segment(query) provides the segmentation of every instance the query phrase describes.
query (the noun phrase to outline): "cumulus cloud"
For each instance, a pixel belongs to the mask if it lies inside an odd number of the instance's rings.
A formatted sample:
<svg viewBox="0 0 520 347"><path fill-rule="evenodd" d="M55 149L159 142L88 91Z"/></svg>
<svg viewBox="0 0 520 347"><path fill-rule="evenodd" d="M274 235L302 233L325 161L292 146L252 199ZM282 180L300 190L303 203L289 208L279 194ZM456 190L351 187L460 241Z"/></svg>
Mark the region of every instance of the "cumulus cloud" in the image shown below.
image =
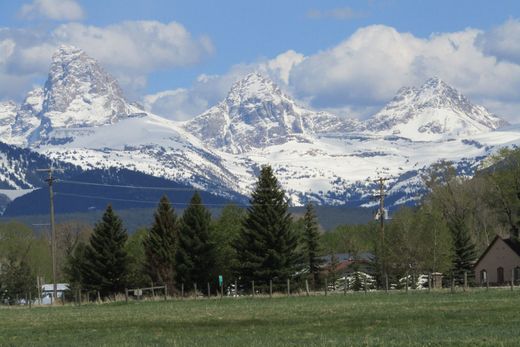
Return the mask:
<svg viewBox="0 0 520 347"><path fill-rule="evenodd" d="M42 32L26 29L0 29L0 63L4 62L0 69L0 74L4 73L29 79L28 76L45 75L49 68L53 52L62 44L74 45L84 50L91 56L98 60L104 67L118 79L126 90L134 94L138 93L145 87L147 74L153 71L188 66L198 63L213 53L214 49L210 39L205 36L195 37L182 25L176 22L164 23L153 21L127 21L103 27L91 26L78 23L68 23L60 25L49 32Z"/></svg>
<svg viewBox="0 0 520 347"><path fill-rule="evenodd" d="M152 112L174 120L187 120L203 112L223 99L227 94L232 85L247 74L251 72L256 71L271 78L276 83L283 88L288 90L289 73L293 67L303 61L304 56L292 50L290 50L269 60L263 60L249 64L239 64L232 66L224 75L200 75L190 88L181 88L162 92L144 97L143 103L146 109Z"/></svg>
<svg viewBox="0 0 520 347"><path fill-rule="evenodd" d="M486 55L477 42L482 32L474 29L468 29L460 32L435 34L428 38L419 38L409 33L401 33L389 26L375 25L360 29L348 38L331 49L307 57L291 70L289 83L295 96L305 100L315 107L341 111L346 109L357 112L360 117L365 116L388 101L401 86L421 85L429 77L438 76L478 102L492 99L498 102L506 102L507 98L518 97L517 91L520 86L520 66L509 62L500 61L494 56Z"/></svg>
<svg viewBox="0 0 520 347"><path fill-rule="evenodd" d="M19 13L22 18L33 19L42 17L53 20L81 20L84 16L84 12L80 5L75 0L34 0L33 2L22 6Z"/></svg>
<svg viewBox="0 0 520 347"><path fill-rule="evenodd" d="M225 74L217 76L202 76L191 87L157 95L146 103L150 110L175 119L188 119L224 98L232 83L252 71L258 71L270 77L299 102L314 108L352 117L364 118L374 113L394 96L397 90L404 86L419 86L431 77L437 76L467 95L473 102L481 104L512 122L518 122L518 101L520 97L520 56L520 21L510 20L503 25L488 32L470 28L459 32L433 34L426 38L417 37L410 33L399 32L394 28L382 25L375 25L361 28L334 47L305 57L295 51L288 51L272 59L248 64L235 65Z"/></svg>
<svg viewBox="0 0 520 347"><path fill-rule="evenodd" d="M509 61L515 63L520 63L520 23L518 20L510 19L503 24L487 32L481 33L477 38L477 43L481 48L485 54L496 57L501 60Z"/></svg>

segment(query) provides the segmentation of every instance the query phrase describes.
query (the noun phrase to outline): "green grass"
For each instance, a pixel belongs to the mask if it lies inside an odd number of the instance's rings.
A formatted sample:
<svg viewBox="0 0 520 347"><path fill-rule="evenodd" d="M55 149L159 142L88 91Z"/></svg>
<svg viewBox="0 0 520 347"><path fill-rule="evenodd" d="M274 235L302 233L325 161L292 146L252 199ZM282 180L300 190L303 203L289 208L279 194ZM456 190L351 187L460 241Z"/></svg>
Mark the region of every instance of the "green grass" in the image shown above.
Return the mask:
<svg viewBox="0 0 520 347"><path fill-rule="evenodd" d="M0 345L65 345L69 346L88 345L105 345L254 346L292 346L383 345L387 346L426 345L466 345L512 346L520 344L520 291L492 290L453 294L445 293L379 293L320 296L316 297L216 299L120 303L97 305L28 308L24 307L0 309Z"/></svg>

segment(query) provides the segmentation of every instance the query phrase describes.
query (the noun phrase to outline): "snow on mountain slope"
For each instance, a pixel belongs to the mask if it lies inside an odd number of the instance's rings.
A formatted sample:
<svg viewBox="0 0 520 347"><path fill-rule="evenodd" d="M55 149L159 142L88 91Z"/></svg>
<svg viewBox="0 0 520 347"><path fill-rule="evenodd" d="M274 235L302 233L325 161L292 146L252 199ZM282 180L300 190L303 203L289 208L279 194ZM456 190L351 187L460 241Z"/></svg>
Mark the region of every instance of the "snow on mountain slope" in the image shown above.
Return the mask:
<svg viewBox="0 0 520 347"><path fill-rule="evenodd" d="M121 119L141 114L142 110L126 101L116 80L106 73L97 62L80 49L70 46L61 46L53 56L52 62L47 80L44 87L42 108L39 117L42 122L31 137L31 142L49 141L48 134L53 129L60 128L91 127L114 123Z"/></svg>
<svg viewBox="0 0 520 347"><path fill-rule="evenodd" d="M453 160L461 172L471 174L481 160L501 146L520 144L520 129L512 127L492 131L505 123L481 107L472 105L465 97L438 79L431 79L420 88L403 89L385 108L365 123L354 120L345 120L327 113L310 111L299 106L279 89L273 82L257 74L251 74L234 84L225 100L188 122L174 122L143 111L127 102L116 82L100 68L94 60L76 48L62 47L54 56L48 80L43 91L35 90L18 109L4 103L0 108L0 119L14 119L15 140L50 158L77 165L84 169L105 168L125 168L187 184L226 196L250 193L262 164L271 164L294 205L311 200L325 204L348 204L356 206L369 204L374 186L371 180L381 171L398 178L390 182L390 203L404 203L416 200L421 189L420 172L439 159Z"/></svg>
<svg viewBox="0 0 520 347"><path fill-rule="evenodd" d="M14 122L18 108L18 106L15 102L11 101L7 101L5 102L0 102L0 141L4 141L11 137L11 126Z"/></svg>
<svg viewBox="0 0 520 347"><path fill-rule="evenodd" d="M355 128L357 121L345 121L333 115L322 112L318 114L300 107L280 90L273 82L257 73L251 73L234 84L225 99L217 105L185 124L186 129L210 146L232 153L243 153L255 148L281 144L294 140L301 142L308 142L308 136L315 133L349 131Z"/></svg>
<svg viewBox="0 0 520 347"><path fill-rule="evenodd" d="M161 177L189 184L202 189L217 191L222 195L228 195L239 190L236 176L224 166L220 157L202 145L198 139L187 133L174 122L152 114L143 114L142 116L123 119L116 123L97 127L79 128L64 128L53 130L51 134L55 141L36 148L39 152L51 158L72 163L85 169L117 167L131 169L155 176Z"/></svg>
<svg viewBox="0 0 520 347"><path fill-rule="evenodd" d="M402 88L394 99L368 121L367 130L385 135L393 134L420 141L431 141L470 136L494 130L508 123L487 111L484 107L471 104L469 100L456 90L437 78L431 78L419 88Z"/></svg>

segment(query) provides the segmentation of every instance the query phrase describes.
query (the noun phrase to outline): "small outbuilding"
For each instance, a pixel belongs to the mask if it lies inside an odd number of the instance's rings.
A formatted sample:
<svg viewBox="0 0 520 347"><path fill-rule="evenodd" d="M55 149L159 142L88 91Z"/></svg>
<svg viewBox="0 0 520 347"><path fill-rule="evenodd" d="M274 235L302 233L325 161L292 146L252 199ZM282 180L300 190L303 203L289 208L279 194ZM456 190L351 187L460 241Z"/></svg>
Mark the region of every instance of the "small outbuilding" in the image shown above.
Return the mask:
<svg viewBox="0 0 520 347"><path fill-rule="evenodd" d="M483 285L487 282L492 285L503 285L509 283L513 280L517 285L520 281L520 242L511 238L503 238L497 235L488 247L474 265L475 279L479 284Z"/></svg>

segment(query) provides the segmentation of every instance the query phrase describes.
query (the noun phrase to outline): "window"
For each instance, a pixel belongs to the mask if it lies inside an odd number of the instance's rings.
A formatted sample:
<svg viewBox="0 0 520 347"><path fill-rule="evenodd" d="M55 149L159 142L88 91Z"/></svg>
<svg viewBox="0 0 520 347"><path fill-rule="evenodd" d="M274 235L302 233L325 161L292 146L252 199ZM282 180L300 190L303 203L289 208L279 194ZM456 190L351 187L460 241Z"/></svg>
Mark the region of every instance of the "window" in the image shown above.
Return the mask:
<svg viewBox="0 0 520 347"><path fill-rule="evenodd" d="M497 283L499 284L503 284L504 282L504 271L503 267L499 267L498 269L497 267Z"/></svg>
<svg viewBox="0 0 520 347"><path fill-rule="evenodd" d="M480 271L480 283L482 284L486 283L487 277L487 271L484 269Z"/></svg>

